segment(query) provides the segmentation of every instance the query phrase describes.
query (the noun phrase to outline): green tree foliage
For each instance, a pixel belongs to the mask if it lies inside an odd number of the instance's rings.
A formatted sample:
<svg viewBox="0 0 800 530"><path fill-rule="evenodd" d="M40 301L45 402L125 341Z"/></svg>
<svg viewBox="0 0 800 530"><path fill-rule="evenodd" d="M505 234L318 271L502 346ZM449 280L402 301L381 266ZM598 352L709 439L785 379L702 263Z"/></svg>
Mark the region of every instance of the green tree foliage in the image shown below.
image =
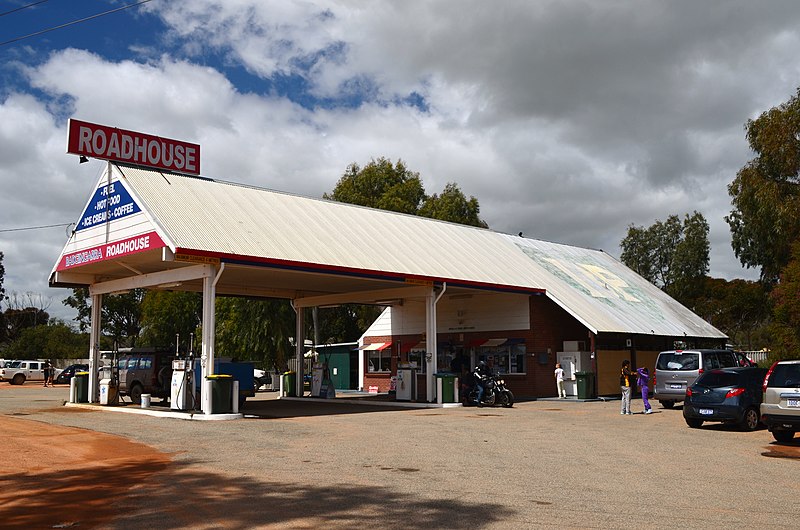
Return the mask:
<svg viewBox="0 0 800 530"><path fill-rule="evenodd" d="M141 331L141 303L147 291L143 289L134 289L123 294L103 296L101 315L101 334L108 338L112 344L116 343L120 347L137 347L139 335ZM72 295L63 300L63 304L76 310L77 314L75 318L81 332L85 332L90 328L91 312L91 301L88 288L74 288Z"/></svg>
<svg viewBox="0 0 800 530"><path fill-rule="evenodd" d="M341 202L409 214L416 214L425 197L425 193L421 182L418 173L410 171L400 159L394 166L391 161L385 158L380 158L369 163L362 169L355 163L348 166L332 193L323 195L324 198Z"/></svg>
<svg viewBox="0 0 800 530"><path fill-rule="evenodd" d="M478 227L488 228L488 224L479 217L480 207L476 198L472 195L468 200L456 183L448 183L440 195L435 194L427 198L418 212L420 216Z"/></svg>
<svg viewBox="0 0 800 530"><path fill-rule="evenodd" d="M18 359L71 359L86 358L88 350L89 338L87 334L79 334L63 322L54 322L50 324L27 327L21 331L18 338L12 342L4 352L6 357Z"/></svg>
<svg viewBox="0 0 800 530"><path fill-rule="evenodd" d="M702 294L695 299L691 309L726 334L734 345L749 351L760 349L770 343L767 329L771 314L771 307L768 294L762 283L738 279L729 281L715 278L706 278Z"/></svg>
<svg viewBox="0 0 800 530"><path fill-rule="evenodd" d="M35 307L30 306L17 309L8 308L3 314L5 327L5 336L8 341L15 341L20 338L24 330L38 326L42 326L47 324L49 320L49 314L42 309Z"/></svg>
<svg viewBox="0 0 800 530"><path fill-rule="evenodd" d="M774 305L774 317L772 329L775 340L772 350L778 359L800 358L800 241L793 245L789 263L783 270L779 283L770 294Z"/></svg>
<svg viewBox="0 0 800 530"><path fill-rule="evenodd" d="M276 299L259 300L225 297L216 299L216 327L217 335L216 350L218 355L255 361L263 368L269 370L276 367L280 370L285 369L287 359L295 355L292 339L295 335L295 313L288 301Z"/></svg>
<svg viewBox="0 0 800 530"><path fill-rule="evenodd" d="M710 246L708 239L709 226L703 215L695 211L692 215L686 214L682 222L677 215L672 215L664 222L658 220L648 228L629 226L627 236L619 243L622 249L621 260L629 267L646 279L683 303L690 305L691 300L702 292L704 278L709 269L709 260Z"/></svg>
<svg viewBox="0 0 800 530"><path fill-rule="evenodd" d="M188 350L191 334L195 333L194 349L198 349L200 344L199 335L199 328L202 318L202 298L200 294L192 292L151 290L145 293L140 305L141 309L141 332L140 345L164 348L171 348L175 346L177 338L179 339L182 350Z"/></svg>
<svg viewBox="0 0 800 530"><path fill-rule="evenodd" d="M733 250L743 265L749 268L761 268L761 279L771 285L776 282L782 269L789 262L792 243L800 238L800 88L797 93L786 102L763 113L756 120L749 120L746 125L746 136L755 156L740 169L735 179L728 188L732 201L733 209L726 219L731 229Z"/></svg>
<svg viewBox="0 0 800 530"><path fill-rule="evenodd" d="M320 344L332 344L346 342L355 342L380 314L383 308L381 306L349 304L331 308L320 308L318 312L318 335Z"/></svg>

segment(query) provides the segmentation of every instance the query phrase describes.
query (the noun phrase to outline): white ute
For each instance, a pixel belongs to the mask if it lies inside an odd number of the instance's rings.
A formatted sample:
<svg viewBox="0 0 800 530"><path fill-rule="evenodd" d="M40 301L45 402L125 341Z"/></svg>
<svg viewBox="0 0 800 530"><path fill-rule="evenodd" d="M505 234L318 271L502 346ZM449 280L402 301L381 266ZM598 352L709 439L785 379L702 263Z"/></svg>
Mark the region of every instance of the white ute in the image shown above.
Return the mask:
<svg viewBox="0 0 800 530"><path fill-rule="evenodd" d="M12 384L17 385L21 385L26 381L44 381L44 368L46 363L41 361L18 360L16 361L6 361L6 366L0 369L0 381L8 381Z"/></svg>

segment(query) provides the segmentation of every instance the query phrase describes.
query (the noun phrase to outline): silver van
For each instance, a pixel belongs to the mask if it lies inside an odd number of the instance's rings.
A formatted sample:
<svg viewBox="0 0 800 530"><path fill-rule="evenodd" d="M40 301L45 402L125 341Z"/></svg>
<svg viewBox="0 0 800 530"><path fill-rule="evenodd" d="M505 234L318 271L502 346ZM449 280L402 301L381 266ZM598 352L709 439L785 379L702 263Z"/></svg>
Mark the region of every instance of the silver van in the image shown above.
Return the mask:
<svg viewBox="0 0 800 530"><path fill-rule="evenodd" d="M676 403L684 400L687 388L692 385L700 374L707 370L718 368L738 367L738 361L734 351L728 350L694 349L696 350L672 350L659 353L656 363L654 382L654 399L659 400L664 408L672 408Z"/></svg>

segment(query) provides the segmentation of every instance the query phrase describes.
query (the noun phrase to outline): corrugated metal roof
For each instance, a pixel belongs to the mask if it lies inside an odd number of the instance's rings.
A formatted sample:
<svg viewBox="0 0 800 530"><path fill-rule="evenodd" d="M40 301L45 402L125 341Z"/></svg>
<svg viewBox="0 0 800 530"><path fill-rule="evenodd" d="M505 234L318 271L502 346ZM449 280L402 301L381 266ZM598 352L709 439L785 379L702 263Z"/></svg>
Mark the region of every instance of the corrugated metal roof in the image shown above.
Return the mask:
<svg viewBox="0 0 800 530"><path fill-rule="evenodd" d="M133 194L154 219L172 247L240 258L313 265L331 270L370 275L381 274L458 283L465 285L524 291L545 290L547 295L591 330L678 336L725 337L723 334L604 252L503 234L488 230L218 181L126 167L118 167Z"/></svg>

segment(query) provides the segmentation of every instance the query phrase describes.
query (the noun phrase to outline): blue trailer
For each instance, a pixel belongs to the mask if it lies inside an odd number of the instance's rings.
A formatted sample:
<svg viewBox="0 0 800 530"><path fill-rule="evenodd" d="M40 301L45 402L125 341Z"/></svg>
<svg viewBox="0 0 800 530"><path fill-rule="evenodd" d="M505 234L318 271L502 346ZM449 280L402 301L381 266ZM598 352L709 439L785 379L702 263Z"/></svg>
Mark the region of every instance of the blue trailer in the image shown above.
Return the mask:
<svg viewBox="0 0 800 530"><path fill-rule="evenodd" d="M219 359L215 359L213 374L220 374L231 375L239 384L239 406L241 407L245 402L247 397L255 396L254 373L254 363L245 361L233 361L229 359ZM199 396L202 380L202 368L199 359L195 359L194 372L195 389Z"/></svg>

